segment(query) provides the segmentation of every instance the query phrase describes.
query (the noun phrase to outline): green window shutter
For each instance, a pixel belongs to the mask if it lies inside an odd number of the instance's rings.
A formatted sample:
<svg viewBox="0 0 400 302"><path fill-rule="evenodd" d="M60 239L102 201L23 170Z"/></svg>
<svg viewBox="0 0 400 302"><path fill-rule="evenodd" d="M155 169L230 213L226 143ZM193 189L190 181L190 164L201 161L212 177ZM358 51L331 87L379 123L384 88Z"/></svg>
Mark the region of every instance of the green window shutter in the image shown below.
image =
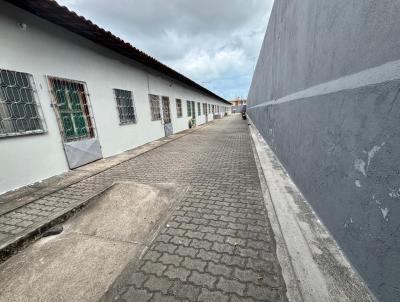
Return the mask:
<svg viewBox="0 0 400 302"><path fill-rule="evenodd" d="M75 136L75 132L71 115L72 114L60 112L61 120L61 121L63 125L65 136L68 138L73 137Z"/></svg>
<svg viewBox="0 0 400 302"><path fill-rule="evenodd" d="M59 89L55 91L55 94L58 106L59 106L60 110L64 110L68 109L68 106L66 97L65 90L61 89Z"/></svg>
<svg viewBox="0 0 400 302"><path fill-rule="evenodd" d="M84 117L82 113L81 112L77 112L76 114L75 112L74 119L75 123L76 131L77 136L82 137L86 137L87 135L87 130Z"/></svg>

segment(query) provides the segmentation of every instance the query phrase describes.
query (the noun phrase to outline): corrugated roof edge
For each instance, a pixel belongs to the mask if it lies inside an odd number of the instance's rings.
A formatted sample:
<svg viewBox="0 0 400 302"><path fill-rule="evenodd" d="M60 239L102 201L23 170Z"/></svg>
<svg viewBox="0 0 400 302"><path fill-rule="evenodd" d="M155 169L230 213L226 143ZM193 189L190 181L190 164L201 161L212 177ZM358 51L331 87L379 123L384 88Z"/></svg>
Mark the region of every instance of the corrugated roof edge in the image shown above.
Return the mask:
<svg viewBox="0 0 400 302"><path fill-rule="evenodd" d="M190 79L152 57L136 48L110 32L102 28L83 17L70 10L66 7L59 4L53 0L37 0L33 1L19 0L5 0L8 2L39 17L64 28L94 42L112 50L122 55L145 65L170 77L196 89L225 103L231 105L228 101Z"/></svg>

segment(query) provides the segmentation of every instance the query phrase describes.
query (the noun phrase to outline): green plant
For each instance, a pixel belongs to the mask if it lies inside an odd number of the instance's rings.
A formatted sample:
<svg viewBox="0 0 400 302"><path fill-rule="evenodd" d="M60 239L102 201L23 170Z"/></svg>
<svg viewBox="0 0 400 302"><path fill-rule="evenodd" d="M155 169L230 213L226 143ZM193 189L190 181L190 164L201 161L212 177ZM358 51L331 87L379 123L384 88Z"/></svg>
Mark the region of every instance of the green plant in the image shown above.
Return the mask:
<svg viewBox="0 0 400 302"><path fill-rule="evenodd" d="M196 120L194 118L190 118L192 119L189 119L189 128L192 128L196 126Z"/></svg>

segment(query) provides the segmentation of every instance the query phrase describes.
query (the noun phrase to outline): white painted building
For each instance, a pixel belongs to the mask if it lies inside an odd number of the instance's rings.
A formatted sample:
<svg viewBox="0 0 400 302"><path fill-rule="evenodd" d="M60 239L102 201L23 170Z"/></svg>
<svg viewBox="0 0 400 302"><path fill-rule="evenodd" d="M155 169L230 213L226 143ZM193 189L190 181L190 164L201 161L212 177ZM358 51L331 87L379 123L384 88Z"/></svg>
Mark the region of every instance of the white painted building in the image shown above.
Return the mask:
<svg viewBox="0 0 400 302"><path fill-rule="evenodd" d="M102 157L108 157L136 147L167 135L188 129L191 115L195 117L196 125L202 124L229 111L230 104L218 96L86 20L72 13L52 0L28 1L0 1L0 102L0 194L53 176Z"/></svg>

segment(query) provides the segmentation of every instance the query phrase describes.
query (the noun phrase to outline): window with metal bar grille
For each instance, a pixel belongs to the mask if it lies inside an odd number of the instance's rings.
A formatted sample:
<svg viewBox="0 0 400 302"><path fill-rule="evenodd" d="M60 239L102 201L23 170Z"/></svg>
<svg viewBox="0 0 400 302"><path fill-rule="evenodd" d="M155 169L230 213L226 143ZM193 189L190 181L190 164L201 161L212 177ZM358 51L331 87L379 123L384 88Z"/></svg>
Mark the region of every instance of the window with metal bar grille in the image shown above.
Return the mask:
<svg viewBox="0 0 400 302"><path fill-rule="evenodd" d="M207 115L207 104L205 103L202 104L203 108L203 114L206 115Z"/></svg>
<svg viewBox="0 0 400 302"><path fill-rule="evenodd" d="M122 125L136 123L136 111L134 105L132 93L133 92L129 91L120 89L114 89L114 93L117 105L118 112L121 126Z"/></svg>
<svg viewBox="0 0 400 302"><path fill-rule="evenodd" d="M192 116L192 112L191 105L192 105L191 101L186 101L187 105L187 116L190 117Z"/></svg>
<svg viewBox="0 0 400 302"><path fill-rule="evenodd" d="M191 101L192 116L194 118L196 118L196 112L195 101Z"/></svg>
<svg viewBox="0 0 400 302"><path fill-rule="evenodd" d="M14 136L32 134L36 134L45 132L45 128L41 116L37 101L38 99L32 74L0 69L0 137Z"/></svg>
<svg viewBox="0 0 400 302"><path fill-rule="evenodd" d="M152 121L161 120L160 103L160 98L159 96L150 94L149 97L151 113L151 117Z"/></svg>
<svg viewBox="0 0 400 302"><path fill-rule="evenodd" d="M162 106L163 116L163 120L164 124L168 124L171 123L170 105L169 97L165 96L162 96L161 101L162 99Z"/></svg>
<svg viewBox="0 0 400 302"><path fill-rule="evenodd" d="M199 101L197 104L198 109L197 107L198 111L198 114L200 117L201 113L201 106Z"/></svg>
<svg viewBox="0 0 400 302"><path fill-rule="evenodd" d="M177 117L179 118L183 116L182 111L182 101L180 99L176 99L176 103Z"/></svg>

